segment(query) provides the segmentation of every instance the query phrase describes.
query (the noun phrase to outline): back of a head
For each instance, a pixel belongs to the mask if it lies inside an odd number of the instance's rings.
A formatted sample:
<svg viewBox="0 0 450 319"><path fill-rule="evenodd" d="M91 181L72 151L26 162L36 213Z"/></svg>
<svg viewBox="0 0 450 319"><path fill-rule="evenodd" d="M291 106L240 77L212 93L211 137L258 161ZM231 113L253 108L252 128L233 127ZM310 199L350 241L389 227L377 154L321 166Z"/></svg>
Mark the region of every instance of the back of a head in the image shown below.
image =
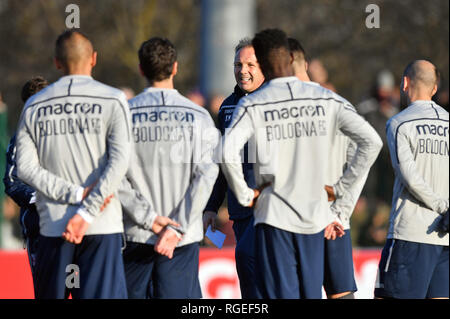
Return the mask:
<svg viewBox="0 0 450 319"><path fill-rule="evenodd" d="M91 41L82 33L79 31L69 30L64 32L57 38L55 48L55 58L66 68L75 67L81 65L85 63L90 63L90 60L94 51Z"/></svg>
<svg viewBox="0 0 450 319"><path fill-rule="evenodd" d="M290 55L288 39L284 31L277 29L266 29L256 34L252 41L256 56L265 77L269 79L277 76L279 74L275 74L275 70L284 69L290 66Z"/></svg>
<svg viewBox="0 0 450 319"><path fill-rule="evenodd" d="M40 76L36 76L29 80L25 83L22 89L21 96L23 103L25 103L28 99L30 97L49 85L49 84L46 79Z"/></svg>
<svg viewBox="0 0 450 319"><path fill-rule="evenodd" d="M298 40L293 38L288 38L289 47L290 51L293 55L294 58L294 62L301 63L305 63L306 61L306 54L304 49Z"/></svg>
<svg viewBox="0 0 450 319"><path fill-rule="evenodd" d="M421 90L426 90L432 92L436 86L438 86L440 77L439 72L435 66L430 62L426 60L415 60L406 67L403 75L410 79L411 84L414 89Z"/></svg>
<svg viewBox="0 0 450 319"><path fill-rule="evenodd" d="M158 82L169 78L173 70L173 66L177 59L177 53L175 47L168 39L157 37L153 37L142 44L138 52L139 60L141 69L150 83Z"/></svg>
<svg viewBox="0 0 450 319"><path fill-rule="evenodd" d="M293 38L288 38L289 48L293 58L292 65L293 68L296 75L300 80L305 81L310 81L309 77L307 73L307 64L305 51L299 41Z"/></svg>

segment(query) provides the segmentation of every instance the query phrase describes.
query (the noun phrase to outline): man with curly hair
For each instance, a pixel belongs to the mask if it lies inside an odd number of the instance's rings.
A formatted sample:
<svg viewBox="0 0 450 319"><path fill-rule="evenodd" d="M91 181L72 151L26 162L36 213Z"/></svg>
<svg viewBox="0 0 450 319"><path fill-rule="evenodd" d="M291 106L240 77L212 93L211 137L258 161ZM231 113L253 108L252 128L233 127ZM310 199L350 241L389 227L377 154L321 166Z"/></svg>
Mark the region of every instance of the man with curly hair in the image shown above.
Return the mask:
<svg viewBox="0 0 450 319"><path fill-rule="evenodd" d="M279 29L267 29L256 34L252 41L255 52L267 83L254 93L241 99L234 113L232 122L224 137L223 148L224 163L222 168L229 184L241 205L254 207L256 233L255 248L256 281L259 298L321 298L324 269L324 237L330 238L344 234L338 211L329 206L328 200L330 196L325 189L331 145L338 129L355 141L358 146L357 151L350 167L333 187L333 192L337 198L336 203L349 201L348 187L366 173L374 161L382 145L381 140L372 127L358 115L347 101L331 91L299 80L294 75L292 59L286 34ZM255 165L255 177L257 189L250 188L244 178L239 159L240 150L250 138L254 138L258 152Z"/></svg>

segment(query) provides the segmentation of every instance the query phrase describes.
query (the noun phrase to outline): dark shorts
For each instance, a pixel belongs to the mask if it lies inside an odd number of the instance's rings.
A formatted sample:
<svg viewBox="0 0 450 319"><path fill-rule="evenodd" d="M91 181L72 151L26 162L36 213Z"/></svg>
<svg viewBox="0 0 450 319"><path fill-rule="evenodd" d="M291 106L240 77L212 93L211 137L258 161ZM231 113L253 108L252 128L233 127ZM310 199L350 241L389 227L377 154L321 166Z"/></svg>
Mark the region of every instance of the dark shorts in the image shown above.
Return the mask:
<svg viewBox="0 0 450 319"><path fill-rule="evenodd" d="M199 264L199 244L195 243L175 248L172 260L155 252L153 245L144 244L132 242L128 242L123 254L128 293L129 299L146 299L150 298L165 299L197 299L202 297L198 274Z"/></svg>
<svg viewBox="0 0 450 319"><path fill-rule="evenodd" d="M247 218L233 221L233 229L235 234L236 240L235 257L237 273L238 274L241 293L241 297L244 299L257 299L254 267L255 263L255 234L254 219L252 215Z"/></svg>
<svg viewBox="0 0 450 319"><path fill-rule="evenodd" d="M444 246L418 243L394 239L388 239L382 253L379 265L377 280L375 286L375 297L386 298L416 299L449 297L449 246Z"/></svg>
<svg viewBox="0 0 450 319"><path fill-rule="evenodd" d="M115 234L95 235L86 235L80 244L76 245L68 242L59 237L52 237L40 236L36 254L35 277L35 296L39 299L61 299L66 298L71 294L73 299L126 299L127 295L123 263L121 251L124 238L120 232Z"/></svg>
<svg viewBox="0 0 450 319"><path fill-rule="evenodd" d="M255 266L256 280L259 298L270 299L322 299L322 287L324 271L324 231L314 234L299 234L286 231L264 224L256 224L255 253Z"/></svg>
<svg viewBox="0 0 450 319"><path fill-rule="evenodd" d="M344 236L333 240L329 240L325 239L325 258L324 281L323 285L327 295L341 293L350 291L354 293L357 289L354 273L352 250L352 244L351 240L350 229L347 229Z"/></svg>

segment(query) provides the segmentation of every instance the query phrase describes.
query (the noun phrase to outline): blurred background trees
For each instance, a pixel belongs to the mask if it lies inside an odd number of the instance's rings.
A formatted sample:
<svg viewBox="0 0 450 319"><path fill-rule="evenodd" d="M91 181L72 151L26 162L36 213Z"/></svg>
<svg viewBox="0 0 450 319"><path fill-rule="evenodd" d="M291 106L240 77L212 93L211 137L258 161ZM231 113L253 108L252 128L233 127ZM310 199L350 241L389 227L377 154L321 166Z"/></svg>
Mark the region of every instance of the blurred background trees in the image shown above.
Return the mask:
<svg viewBox="0 0 450 319"><path fill-rule="evenodd" d="M449 49L449 2L437 0L426 1L408 0L366 0L306 0L296 1L286 0L270 1L258 0L258 28L261 29L277 25L293 36L301 40L309 56L321 59L328 70L330 80L342 95L355 104L365 95L369 94L378 72L383 69L391 70L399 83L401 73L409 61L419 58L429 58L442 71L446 86L448 87ZM367 29L365 23L367 14L364 9L370 4L377 4L380 9L380 29ZM299 3L293 6L293 2Z"/></svg>
<svg viewBox="0 0 450 319"><path fill-rule="evenodd" d="M221 100L213 99L209 96L199 96L197 92L201 84L202 68L209 67L214 69L214 65L203 65L210 60L202 56L202 2L210 0L22 0L0 0L0 105L7 104L0 111L7 120L7 130L1 132L2 140L7 140L14 132L21 112L20 91L23 84L33 75L42 75L53 83L60 75L53 65L52 58L55 39L65 29L66 5L73 3L80 7L81 31L89 36L99 54L98 64L94 70L94 77L98 80L119 88L127 87L137 94L147 85L139 73L137 51L141 43L152 36L163 36L169 38L178 49L179 72L175 79L175 87L183 94L198 98L199 103L209 108L208 99L220 104ZM240 0L253 2L255 31L275 27L283 29L287 34L300 40L306 49L308 58L315 61L311 65L316 71L321 69L327 83L356 106L375 95L377 83L386 83L386 78L381 81L379 75L382 70L389 71L393 79L392 96L397 96L400 76L407 63L418 58L430 59L442 72L440 102L448 109L449 49L449 0L307 0ZM380 238L379 231L386 228L386 214L389 210L391 191L387 185L387 194L382 196L381 208L371 212L354 216L356 242L366 245L378 245L376 241L359 239L359 233L367 234L372 231ZM365 10L370 3L380 7L380 28L368 29L365 24L367 14ZM361 212L379 204L375 201L361 201L358 206ZM380 174L392 174L383 172L383 167L390 164L385 160L372 180L384 180ZM218 70L214 76L221 77L226 72L232 73L232 59L227 70ZM230 34L224 34L215 39L216 43L229 39ZM382 116L374 116L382 128L385 120ZM233 82L223 92L232 92ZM1 161L0 173L3 177L4 165ZM242 25L254 22L241 20ZM6 152L3 142L1 153Z"/></svg>
<svg viewBox="0 0 450 319"><path fill-rule="evenodd" d="M4 101L10 106L8 110L10 122L9 133L13 132L20 113L21 105L18 92L25 81L34 75L41 75L54 82L60 75L53 65L52 61L54 45L57 36L65 30L66 6L71 3L77 4L80 9L81 31L89 36L98 52L98 63L94 70L94 77L113 86L119 87L126 86L138 91L144 88L146 83L139 73L138 66L137 51L141 43L152 36L159 35L167 37L177 45L180 67L176 81L182 90L186 90L196 83L198 74L197 67L198 40L200 13L198 2L193 0L173 1L141 0L102 0L98 1L76 0L0 0L0 34L1 38L0 63L0 74L3 74L0 86Z"/></svg>

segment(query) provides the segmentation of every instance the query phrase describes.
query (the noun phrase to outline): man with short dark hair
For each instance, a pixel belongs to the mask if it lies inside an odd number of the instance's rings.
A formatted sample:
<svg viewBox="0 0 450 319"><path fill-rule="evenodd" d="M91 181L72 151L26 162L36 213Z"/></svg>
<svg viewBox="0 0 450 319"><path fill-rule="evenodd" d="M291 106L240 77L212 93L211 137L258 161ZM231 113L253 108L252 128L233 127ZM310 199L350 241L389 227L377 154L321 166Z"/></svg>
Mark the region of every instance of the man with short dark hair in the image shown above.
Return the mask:
<svg viewBox="0 0 450 319"><path fill-rule="evenodd" d="M163 216L169 217L178 222L179 227L170 225L162 230L159 236L147 230L141 229L133 219L133 213L124 216L125 231L127 243L124 253L125 268L129 298L184 298L189 299L202 297L198 275L199 259L199 243L203 238L202 212L210 195L218 173L218 165L214 163L213 159L219 136L212 119L207 110L195 104L174 90L173 79L177 72L178 65L175 47L167 38L153 37L142 44L139 50L140 71L150 84L144 91L129 101L132 121L135 152L132 157L127 177L133 188L152 204L153 209Z"/></svg>
<svg viewBox="0 0 450 319"><path fill-rule="evenodd" d="M256 287L254 269L254 226L253 209L248 207L241 206L232 192L228 187L226 180L222 172L220 172L211 196L205 208L204 216L205 224L205 230L210 223L215 230L215 219L219 209L227 194L229 219L233 221L233 229L236 239L235 256L237 273L238 275L242 299L252 299L256 298ZM258 89L264 83L264 77L258 64L250 38L241 39L235 49L234 70L235 79L237 83L232 94L224 100L220 108L218 116L219 122L219 129L223 135L231 122L233 112L240 99ZM253 168L253 163L249 160L248 145L243 148L245 156L242 166L246 182L252 187L256 187L254 179Z"/></svg>
<svg viewBox="0 0 450 319"><path fill-rule="evenodd" d="M22 88L21 95L21 96L23 103L26 103L29 97L30 97L35 94L49 85L48 81L44 78L41 76L35 76L26 82Z"/></svg>
<svg viewBox="0 0 450 319"><path fill-rule="evenodd" d="M375 289L375 298L405 298L409 299L438 298L449 298L449 245L448 222L449 198L449 149L448 145L449 113L431 99L437 91L439 79L438 71L431 62L424 60L416 60L409 64L405 69L400 86L401 94L401 103L406 109L389 119L386 126L388 144L395 175L390 223L386 243L382 252ZM447 229L441 229L440 224L447 213Z"/></svg>
<svg viewBox="0 0 450 319"><path fill-rule="evenodd" d="M35 270L36 266L36 254L38 242L39 230L39 216L36 210L35 199L35 190L27 184L22 182L17 176L16 155L16 134L11 138L6 155L6 170L3 180L5 187L5 193L13 199L20 208L20 224L22 228L23 239L25 239L27 252L34 285L36 284L35 278L36 274ZM49 85L49 83L42 76L37 76L27 81L22 88L21 95L24 104L30 97Z"/></svg>
<svg viewBox="0 0 450 319"><path fill-rule="evenodd" d="M298 80L294 75L288 41L284 32L277 29L269 29L257 33L252 41L257 58L267 83L254 93L241 99L234 113L232 122L223 139L224 164L222 168L229 184L241 205L250 206L256 205L254 210L256 233L256 281L258 292L262 298L321 298L324 266L324 237L344 235L342 226L339 222L339 212L329 208L327 193L324 188L327 178L327 161L336 130L340 129L357 143L358 148L351 166L333 187L338 202L348 196L348 186L358 181L359 177L369 170L381 147L381 140L374 130L355 112L348 102L329 90ZM243 176L238 153L250 138L255 138L257 152L255 170L256 190L248 186ZM270 184L261 191L262 185Z"/></svg>
<svg viewBox="0 0 450 319"><path fill-rule="evenodd" d="M308 62L306 57L306 53L303 47L297 39L289 37L288 40L289 48L293 58L292 62L292 66L294 71L295 76L300 79L298 80L314 83L316 82L311 82L310 78L307 72L308 68Z"/></svg>

